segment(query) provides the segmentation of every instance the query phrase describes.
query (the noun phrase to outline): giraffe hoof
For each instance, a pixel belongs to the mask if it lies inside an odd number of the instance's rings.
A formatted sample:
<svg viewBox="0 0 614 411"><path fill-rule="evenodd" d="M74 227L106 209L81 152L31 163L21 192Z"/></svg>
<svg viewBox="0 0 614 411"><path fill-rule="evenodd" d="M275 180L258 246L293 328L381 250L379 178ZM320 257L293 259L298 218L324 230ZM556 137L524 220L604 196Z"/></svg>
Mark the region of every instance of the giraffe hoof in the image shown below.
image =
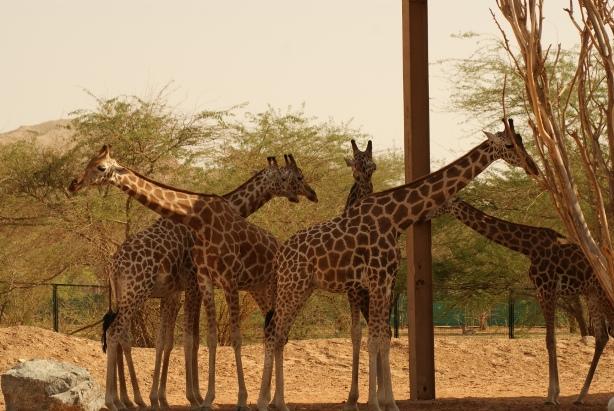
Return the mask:
<svg viewBox="0 0 614 411"><path fill-rule="evenodd" d="M347 402L344 406L343 411L359 411L358 405L356 404L347 404Z"/></svg>
<svg viewBox="0 0 614 411"><path fill-rule="evenodd" d="M543 404L553 406L558 406L559 404L558 400L548 400Z"/></svg>
<svg viewBox="0 0 614 411"><path fill-rule="evenodd" d="M132 401L125 399L121 401L116 403L116 405L119 410L131 409L136 407L135 405Z"/></svg>
<svg viewBox="0 0 614 411"><path fill-rule="evenodd" d="M116 400L114 403L115 409L118 410L125 410L134 406L131 401L127 400L129 401L123 400L125 401Z"/></svg>
<svg viewBox="0 0 614 411"><path fill-rule="evenodd" d="M573 404L577 406L580 406L584 404L583 400L578 399L574 401Z"/></svg>

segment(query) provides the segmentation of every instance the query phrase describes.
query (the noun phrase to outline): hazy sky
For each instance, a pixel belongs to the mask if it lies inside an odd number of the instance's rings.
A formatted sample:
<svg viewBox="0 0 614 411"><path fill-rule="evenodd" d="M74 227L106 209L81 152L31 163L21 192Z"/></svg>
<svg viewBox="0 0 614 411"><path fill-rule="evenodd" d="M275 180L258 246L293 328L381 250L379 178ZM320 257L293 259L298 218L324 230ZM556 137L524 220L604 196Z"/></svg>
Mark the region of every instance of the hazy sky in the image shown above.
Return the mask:
<svg viewBox="0 0 614 411"><path fill-rule="evenodd" d="M0 131L8 131L17 127L65 117L73 109L94 107L94 101L83 89L105 98L125 93L146 96L172 81L170 99L180 110L191 112L201 109L220 109L247 101L249 111L262 111L269 105L281 108L306 104L306 112L323 119L352 120L352 124L373 136L375 150L402 146L401 0L276 0L242 1L222 0L145 1L21 0L0 2ZM488 9L495 6L494 0L429 0L429 60L469 56L476 46L470 42L450 38L451 34L469 31L498 35ZM451 79L445 78L438 67L431 67L431 158L449 160L471 148L482 137L460 138L479 128L477 124L458 127L459 116L446 111ZM548 10L545 31L552 41L573 42L575 35L562 9L562 2L553 0Z"/></svg>

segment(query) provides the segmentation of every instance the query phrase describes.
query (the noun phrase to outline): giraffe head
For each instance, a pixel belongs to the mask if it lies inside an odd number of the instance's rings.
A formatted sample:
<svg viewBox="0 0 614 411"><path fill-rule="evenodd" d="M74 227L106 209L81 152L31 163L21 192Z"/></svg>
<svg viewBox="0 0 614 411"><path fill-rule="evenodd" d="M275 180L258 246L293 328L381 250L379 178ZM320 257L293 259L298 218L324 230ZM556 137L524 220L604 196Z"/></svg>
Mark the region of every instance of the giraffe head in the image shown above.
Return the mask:
<svg viewBox="0 0 614 411"><path fill-rule="evenodd" d="M355 140L351 140L353 155L353 159L346 158L345 161L347 166L351 167L355 181L360 182L370 182L373 173L376 169L376 165L373 160L372 155L372 142L369 140L365 151L361 151L358 147Z"/></svg>
<svg viewBox="0 0 614 411"><path fill-rule="evenodd" d="M423 221L427 221L446 214L451 212L455 206L459 204L462 200L457 197L450 197L447 201L437 208L433 209L424 216Z"/></svg>
<svg viewBox="0 0 614 411"><path fill-rule="evenodd" d="M523 168L529 175L538 176L540 172L536 164L526 150L523 144L520 134L516 133L512 119L507 120L503 119L505 130L493 134L489 132L484 131L497 157L507 162L511 165Z"/></svg>
<svg viewBox="0 0 614 411"><path fill-rule="evenodd" d="M100 185L105 184L113 180L116 176L115 172L119 166L117 162L110 157L110 146L104 145L96 156L92 158L79 178L73 179L68 188L69 192L75 193L84 187L90 185Z"/></svg>
<svg viewBox="0 0 614 411"><path fill-rule="evenodd" d="M318 202L317 194L309 185L305 180L302 170L298 166L292 154L284 154L285 167L278 167L275 157L268 157L269 168L278 171L277 176L277 181L274 182L272 195L285 197L292 202L299 202L299 196L303 196L313 202Z"/></svg>

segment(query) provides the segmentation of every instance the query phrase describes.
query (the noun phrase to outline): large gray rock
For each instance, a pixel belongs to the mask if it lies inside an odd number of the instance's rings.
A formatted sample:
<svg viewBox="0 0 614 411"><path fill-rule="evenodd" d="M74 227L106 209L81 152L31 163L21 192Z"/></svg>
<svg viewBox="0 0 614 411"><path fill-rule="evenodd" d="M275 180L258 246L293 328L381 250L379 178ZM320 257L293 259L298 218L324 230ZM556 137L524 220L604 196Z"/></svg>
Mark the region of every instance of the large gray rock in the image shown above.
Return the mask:
<svg viewBox="0 0 614 411"><path fill-rule="evenodd" d="M72 364L43 359L36 359L20 363L2 375L0 382L5 401L7 411L49 410L54 411L98 411L104 408L104 398L99 386L94 381L87 370Z"/></svg>

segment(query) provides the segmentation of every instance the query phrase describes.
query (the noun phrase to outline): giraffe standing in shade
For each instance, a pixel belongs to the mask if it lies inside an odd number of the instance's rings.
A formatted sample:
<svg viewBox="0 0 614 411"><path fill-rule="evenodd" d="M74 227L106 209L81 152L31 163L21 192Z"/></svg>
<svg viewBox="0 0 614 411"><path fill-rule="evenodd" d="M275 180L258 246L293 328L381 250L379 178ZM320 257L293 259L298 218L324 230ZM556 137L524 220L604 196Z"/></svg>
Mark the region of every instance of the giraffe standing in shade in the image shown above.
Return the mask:
<svg viewBox="0 0 614 411"><path fill-rule="evenodd" d="M238 411L248 411L247 396L241 359L241 336L239 324L239 290L252 290L261 295L267 295L260 301L266 301L268 306L260 308L266 311L273 307L275 284L275 272L273 268L273 260L278 247L277 240L268 232L248 222L236 212L233 206L222 197L177 189L152 180L120 164L111 158L109 148L105 145L96 156L89 162L81 176L70 183L69 191L75 192L88 185L113 184L150 209L176 223L186 224L194 233L194 246L192 250L192 259L197 269L197 283L205 301L213 301L212 284L223 289L230 314L231 342L234 350L239 389L238 398ZM125 357L133 387L138 387L136 373L132 359L126 314L132 312L135 306L141 306L146 296L141 296L141 301L136 302L120 290L115 290L117 305L116 317L109 329L109 348L107 352L107 374L105 404L111 411L115 411L121 403L117 398L116 385L117 357L119 344ZM214 393L209 392L201 407L211 409ZM214 316L208 319L208 324L216 322ZM122 333L112 332L113 328L121 329ZM210 359L215 359L215 353L210 354ZM293 158L289 156L289 161L295 164Z"/></svg>
<svg viewBox="0 0 614 411"><path fill-rule="evenodd" d="M521 137L516 133L511 122L505 122L505 132L487 133L487 140L459 159L438 171L402 186L367 196L347 209L341 216L299 232L288 239L279 249L275 258L277 273L277 295L275 310L267 324L264 369L258 407L259 411L269 410L266 401L270 386L273 365L275 361L276 388L274 403L278 411L288 411L284 398L283 352L290 328L299 310L316 287L333 292L349 292L353 289L367 288L369 298L368 322L369 380L369 411L381 411L380 404L388 411L398 410L393 397L389 359L390 342L388 320L393 283L397 268L397 243L400 236L407 228L454 195L495 160L502 159L513 165L520 166L532 174L538 174L538 168L523 147ZM376 370L381 361L382 375L380 382L383 388L380 396L376 392Z"/></svg>
<svg viewBox="0 0 614 411"><path fill-rule="evenodd" d="M347 292L351 315L352 362L352 377L350 389L345 409L352 410L356 410L359 395L358 384L359 365L360 349L362 337L362 326L360 320L361 311L364 317L368 322L368 289L364 288L351 289ZM369 140L365 151L360 151L354 140L351 140L353 155L353 159L346 159L346 164L352 168L354 183L347 198L344 212L356 203L373 192L372 177L373 173L376 169L376 165L373 161L372 154L372 142ZM378 376L380 376L380 367L378 367ZM382 387L380 383L378 387Z"/></svg>
<svg viewBox="0 0 614 411"><path fill-rule="evenodd" d="M181 292L185 291L184 308L184 348L186 375L186 397L192 406L200 405L203 401L199 390L197 356L199 341L199 320L202 297L195 278L196 269L193 264L191 252L194 244L194 235L189 227L161 217L149 227L127 239L116 252L112 260L109 278L112 288L132 297L136 301L142 301L142 294L147 298L161 298L160 306L161 320L156 345L156 357L150 400L153 408L168 408L166 397L166 383L170 356L174 343L175 324L180 305ZM279 167L274 157L267 157L268 167L260 171L239 187L223 196L241 216L246 217L252 214L274 197L285 197L292 202L298 202L299 196L305 196L313 201L317 199L313 190L306 183L299 167L287 160L285 167ZM120 373L120 401L128 408L132 405L127 393L125 378ZM217 341L216 330L209 330L208 346L211 352ZM267 307L260 294L250 292L261 307ZM214 315L214 301L206 301L208 315ZM136 401L142 406L141 399L137 396ZM103 338L106 338L106 329L103 329ZM123 332L114 327L113 332ZM133 305L133 314L138 309Z"/></svg>
<svg viewBox="0 0 614 411"><path fill-rule="evenodd" d="M537 296L546 324L546 342L549 366L549 383L547 403L558 405L559 385L555 335L555 310L558 298L576 299L580 295L585 296L595 335L595 352L585 382L576 403L581 403L588 392L597 364L610 335L614 336L614 310L580 247L552 229L518 224L496 218L484 213L455 197L425 217L428 219L448 213L475 231L489 239L512 250L526 255L530 260L529 277L537 290Z"/></svg>

